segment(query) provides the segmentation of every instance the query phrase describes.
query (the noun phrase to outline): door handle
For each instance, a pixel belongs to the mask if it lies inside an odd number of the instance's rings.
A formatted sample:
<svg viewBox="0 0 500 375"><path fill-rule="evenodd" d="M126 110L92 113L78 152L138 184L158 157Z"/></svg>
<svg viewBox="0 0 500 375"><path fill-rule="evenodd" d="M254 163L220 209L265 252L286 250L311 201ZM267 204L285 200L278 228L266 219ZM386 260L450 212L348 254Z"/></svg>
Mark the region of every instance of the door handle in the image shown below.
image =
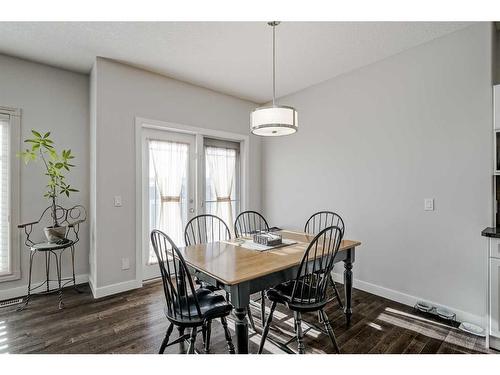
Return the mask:
<svg viewBox="0 0 500 375"><path fill-rule="evenodd" d="M194 208L190 208L189 211L190 213L194 213Z"/></svg>

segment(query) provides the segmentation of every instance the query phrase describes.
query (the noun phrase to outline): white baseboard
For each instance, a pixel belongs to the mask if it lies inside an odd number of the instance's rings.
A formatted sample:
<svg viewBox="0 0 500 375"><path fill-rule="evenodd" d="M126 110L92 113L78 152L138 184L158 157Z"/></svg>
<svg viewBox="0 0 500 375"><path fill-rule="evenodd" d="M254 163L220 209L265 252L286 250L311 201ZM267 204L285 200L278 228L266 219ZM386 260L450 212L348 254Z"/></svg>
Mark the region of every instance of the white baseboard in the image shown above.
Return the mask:
<svg viewBox="0 0 500 375"><path fill-rule="evenodd" d="M96 286L95 288L96 283L94 279L93 279L90 274L89 277L88 281L91 291L94 298L98 298L96 296Z"/></svg>
<svg viewBox="0 0 500 375"><path fill-rule="evenodd" d="M126 281L101 287L97 287L90 282L91 287L94 298L100 298L111 295L142 287L142 282L135 280Z"/></svg>
<svg viewBox="0 0 500 375"><path fill-rule="evenodd" d="M12 288L4 290L0 290L0 301L14 298L23 297L27 295L27 289L28 287L27 284L22 286ZM82 275L75 275L76 284L83 284L89 282L87 273ZM56 289L58 285L56 281L51 281L48 286L52 289ZM33 283L33 288L42 285L43 281L39 282ZM41 291L45 290L43 286L40 290ZM35 294L38 291L34 291Z"/></svg>
<svg viewBox="0 0 500 375"><path fill-rule="evenodd" d="M411 306L415 305L417 301L423 301L428 303L433 306L444 308L455 313L458 321L465 321L484 327L485 323L483 317L448 306L437 303L421 297L414 296L367 282L357 279L353 279L353 287L406 305ZM343 283L343 274L333 273L333 277L336 282Z"/></svg>
<svg viewBox="0 0 500 375"><path fill-rule="evenodd" d="M498 338L493 336L489 336L489 347L496 350L500 350L500 338Z"/></svg>
<svg viewBox="0 0 500 375"><path fill-rule="evenodd" d="M86 274L82 275L76 275L76 284L81 284L88 283L91 289L94 298L100 298L111 295L142 287L142 283L132 280L101 287L96 287L95 281ZM4 290L0 290L0 301L26 296L27 292L27 284L22 286L12 288ZM51 289L57 289L57 282L51 281L49 285ZM43 283L44 281L33 283L33 287L37 287ZM40 288L41 291L44 288Z"/></svg>

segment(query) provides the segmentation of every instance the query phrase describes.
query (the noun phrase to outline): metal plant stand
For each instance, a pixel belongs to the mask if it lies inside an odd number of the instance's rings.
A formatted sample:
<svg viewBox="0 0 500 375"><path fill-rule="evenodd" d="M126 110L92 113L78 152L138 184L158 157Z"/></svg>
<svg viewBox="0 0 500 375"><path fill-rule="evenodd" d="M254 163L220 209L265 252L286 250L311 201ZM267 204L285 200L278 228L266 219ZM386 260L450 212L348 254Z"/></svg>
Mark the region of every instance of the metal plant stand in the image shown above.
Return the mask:
<svg viewBox="0 0 500 375"><path fill-rule="evenodd" d="M58 305L59 309L64 309L64 304L62 300L62 289L67 285L72 282L74 287L77 292L81 293L76 286L74 263L74 242L69 240L66 244L62 245L47 243L36 244L31 248L29 269L28 290L24 303L18 310L19 311L23 310L28 304L31 296L47 294L58 293L59 297L59 301ZM41 284L32 288L32 267L34 258L37 253L43 253L45 256L46 280ZM72 277L62 278L62 255L66 249L71 249L72 273ZM57 280L50 279L50 268L51 258L52 254L55 258ZM50 282L57 282L57 289L50 289ZM46 290L42 292L32 293L32 292L44 286L45 286Z"/></svg>
<svg viewBox="0 0 500 375"><path fill-rule="evenodd" d="M46 216L52 217L53 213L50 206L45 210L38 221L18 225L18 228L23 229L26 236L25 243L30 252L29 257L29 266L28 287L27 294L22 305L16 311L23 311L27 306L32 296L37 295L42 295L58 293L58 308L63 310L64 304L62 299L63 295L62 291L68 284L72 283L75 290L81 294L76 285L75 270L75 246L79 241L79 235L80 224L86 220L86 212L83 206L78 205L68 209L57 206L56 213L58 222L67 227L65 238L53 243L49 242L36 242L32 240L31 236L33 229L37 224L41 224ZM32 272L34 259L37 254L43 254L45 259L45 279L41 284L34 287L32 285ZM70 277L62 278L62 257L66 249L70 249L72 273ZM52 256L54 257L56 269L56 279L50 279L50 272ZM57 287L51 289L50 282L57 282ZM45 291L37 291L37 290L45 286Z"/></svg>

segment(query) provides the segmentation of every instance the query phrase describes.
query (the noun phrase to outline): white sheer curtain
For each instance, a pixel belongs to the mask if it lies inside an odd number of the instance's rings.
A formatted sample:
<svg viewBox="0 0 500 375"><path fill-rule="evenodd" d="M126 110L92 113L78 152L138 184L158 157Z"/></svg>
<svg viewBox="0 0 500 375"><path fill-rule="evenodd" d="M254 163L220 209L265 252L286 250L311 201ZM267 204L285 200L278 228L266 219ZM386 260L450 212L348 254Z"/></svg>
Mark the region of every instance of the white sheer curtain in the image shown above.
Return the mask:
<svg viewBox="0 0 500 375"><path fill-rule="evenodd" d="M234 149L206 146L205 151L206 166L209 178L215 191L216 201L216 214L228 224L230 229L233 225L233 216L232 201L235 197L230 196L234 190L233 186L235 182L236 152Z"/></svg>
<svg viewBox="0 0 500 375"><path fill-rule="evenodd" d="M10 137L9 132L9 116L0 114L0 197L0 274L4 274L9 272L10 255L9 242L9 186L10 182L9 177L9 156L10 152L9 141Z"/></svg>
<svg viewBox="0 0 500 375"><path fill-rule="evenodd" d="M183 184L186 176L188 157L188 144L166 141L150 140L149 144L150 156L150 161L153 166L154 177L159 194L159 202L160 208L157 212L158 217L156 218L157 228L169 235L177 246L184 246L183 232L182 203L181 195ZM150 262L156 262L156 258L154 252L150 253Z"/></svg>

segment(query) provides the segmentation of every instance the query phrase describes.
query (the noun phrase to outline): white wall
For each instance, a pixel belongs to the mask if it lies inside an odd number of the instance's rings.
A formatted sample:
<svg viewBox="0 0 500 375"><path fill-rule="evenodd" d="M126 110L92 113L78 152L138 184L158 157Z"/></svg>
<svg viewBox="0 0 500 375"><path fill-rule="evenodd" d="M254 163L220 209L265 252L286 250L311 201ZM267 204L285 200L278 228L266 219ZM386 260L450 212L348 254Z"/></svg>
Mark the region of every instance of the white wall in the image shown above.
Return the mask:
<svg viewBox="0 0 500 375"><path fill-rule="evenodd" d="M284 98L281 103L295 106L299 113L299 132L293 136L263 141L263 159L267 164L263 171L263 209L271 224L284 227L302 228L307 218L316 210L331 209L340 213L346 221L346 237L362 241L354 267L355 285L411 304L418 298L448 306L458 312L460 317L480 322L485 313L486 269L486 240L480 236L481 229L491 224L492 140L492 32L490 23L480 23ZM426 213L423 209L424 198L435 198L435 211Z"/></svg>
<svg viewBox="0 0 500 375"><path fill-rule="evenodd" d="M89 198L89 158L88 109L89 103L88 76L70 72L23 60L0 55L0 105L21 109L21 133L23 140L30 135L31 129L50 131L57 147L70 148L76 157L75 162L77 166L68 177L68 181L81 191L69 199L61 199L60 204L67 206L79 203L88 208ZM46 180L40 165L33 164L26 166L21 163L21 208L20 217L22 221L36 220L48 203L43 194L45 190ZM21 264L22 279L14 281L0 283L0 300L26 294L29 252L23 245L21 249L22 253ZM76 250L76 273L84 280L88 272L88 222L81 227L81 241ZM35 259L33 278L36 281L42 280L44 271L44 261L41 256ZM69 275L69 262L63 265L65 273ZM65 260L70 259L68 254Z"/></svg>
<svg viewBox="0 0 500 375"><path fill-rule="evenodd" d="M95 211L95 233L90 234L95 241L96 257L96 284L94 289L98 289L98 295L129 288L135 279L135 266L136 236L135 225L136 215L140 215L135 208L135 116L139 117L244 134L249 134L249 112L255 104L112 61L98 58L93 72L96 77L96 107L95 158L95 190L96 194ZM250 145L250 208L260 209L260 139L251 136ZM121 261L122 257L129 257L131 266L129 270L121 270ZM114 195L122 195L123 206L118 208L113 206Z"/></svg>

